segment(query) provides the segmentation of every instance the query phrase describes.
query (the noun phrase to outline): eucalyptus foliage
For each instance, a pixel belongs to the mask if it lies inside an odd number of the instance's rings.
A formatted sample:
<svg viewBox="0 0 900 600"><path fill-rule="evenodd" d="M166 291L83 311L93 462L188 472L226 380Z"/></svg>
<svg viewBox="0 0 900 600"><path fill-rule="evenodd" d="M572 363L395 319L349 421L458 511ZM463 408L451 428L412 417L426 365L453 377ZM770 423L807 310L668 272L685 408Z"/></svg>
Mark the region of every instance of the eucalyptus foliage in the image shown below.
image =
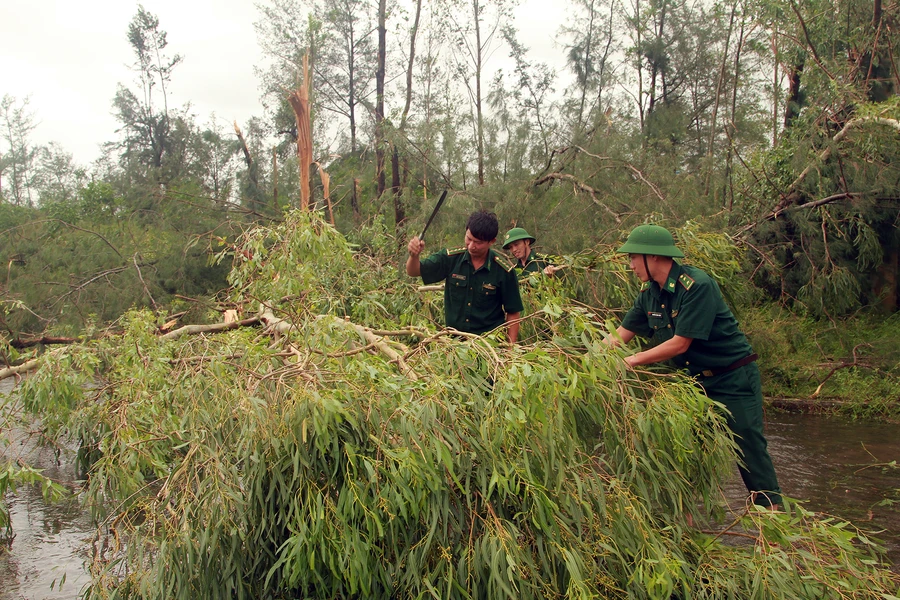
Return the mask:
<svg viewBox="0 0 900 600"><path fill-rule="evenodd" d="M882 564L877 545L843 523L830 523L789 504L783 514L748 508L735 525L756 543L737 545L685 525L686 512L717 511L720 483L733 467L734 447L717 407L685 377L626 369L619 353L601 343L611 327L604 314L544 287L526 297L543 307L529 309L541 327L535 343L507 345L502 334L455 338L429 325L441 307L417 294L412 280L398 278L397 266L378 261L378 252L354 253L345 239L315 216L295 212L281 225L248 233L230 276L234 297L253 310L262 302L293 325L276 339L249 326L211 334L158 337L154 314L135 310L122 318L123 334L61 349L21 386L25 411L41 417L48 436L77 438L88 477L86 494L106 542L91 564L90 598L775 598L891 598L899 582Z"/></svg>

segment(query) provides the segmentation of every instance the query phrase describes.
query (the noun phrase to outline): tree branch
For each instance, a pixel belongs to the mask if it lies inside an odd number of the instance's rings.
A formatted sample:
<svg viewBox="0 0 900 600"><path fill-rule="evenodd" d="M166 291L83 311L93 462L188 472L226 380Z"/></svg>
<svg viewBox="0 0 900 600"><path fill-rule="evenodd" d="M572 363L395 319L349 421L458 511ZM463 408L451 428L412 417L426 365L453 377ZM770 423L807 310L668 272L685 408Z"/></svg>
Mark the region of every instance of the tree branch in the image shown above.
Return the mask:
<svg viewBox="0 0 900 600"><path fill-rule="evenodd" d="M149 289L144 279L139 265L137 259L138 254L136 253L133 257L133 263L144 290L144 291L149 298L152 306L154 310L158 310L158 306Z"/></svg>
<svg viewBox="0 0 900 600"><path fill-rule="evenodd" d="M161 336L160 339L167 340L175 339L184 335L211 332L223 331L256 324L260 322L259 316L256 316L242 320L226 323L218 323L202 325L187 325L172 331Z"/></svg>
<svg viewBox="0 0 900 600"><path fill-rule="evenodd" d="M807 46L811 52L816 63L832 81L836 81L835 76L826 69L818 55L816 50L810 39L806 24L796 4L792 0L791 7L798 18L805 37Z"/></svg>
<svg viewBox="0 0 900 600"><path fill-rule="evenodd" d="M859 362L857 354L857 350L862 346L865 346L871 348L871 344L865 343L861 343L854 347L852 351L853 360L850 362L844 361L831 369L831 370L817 387L815 391L811 394L810 398L817 398L827 380L838 370L844 368L854 366L860 366L868 368L873 368L869 365Z"/></svg>
<svg viewBox="0 0 900 600"><path fill-rule="evenodd" d="M614 219L617 223L621 223L621 218L611 209L597 198L596 191L591 187L581 182L571 174L561 173L550 173L533 182L533 185L536 187L550 180L562 180L571 181L576 188L589 193L593 202L597 205L605 209Z"/></svg>
<svg viewBox="0 0 900 600"><path fill-rule="evenodd" d="M792 205L802 198L802 194L798 191L799 187L816 166L828 160L831 156L836 145L846 137L851 129L864 124L873 123L889 126L900 132L900 121L882 117L859 117L848 121L840 131L832 138L831 143L818 155L817 159L809 164L788 187L786 191L781 194L781 199L772 211L757 221L746 226L737 232L737 235L742 235L757 226L759 223L776 219ZM841 198L852 197L853 193L845 192L828 198L798 206L797 208L818 206Z"/></svg>

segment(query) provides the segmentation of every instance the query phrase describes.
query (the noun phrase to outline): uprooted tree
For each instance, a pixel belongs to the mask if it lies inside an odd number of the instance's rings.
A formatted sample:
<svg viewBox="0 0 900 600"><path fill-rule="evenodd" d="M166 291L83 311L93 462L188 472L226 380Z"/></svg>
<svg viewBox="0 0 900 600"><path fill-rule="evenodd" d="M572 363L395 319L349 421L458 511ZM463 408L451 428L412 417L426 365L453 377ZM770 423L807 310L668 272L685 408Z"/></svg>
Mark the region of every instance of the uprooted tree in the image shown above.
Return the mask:
<svg viewBox="0 0 900 600"><path fill-rule="evenodd" d="M732 468L734 447L713 403L681 376L627 371L617 353L602 344L608 315L540 287L527 293L531 334L527 343L509 347L497 333L481 337L450 335L428 323L440 317L439 301L416 293L414 281L398 279L396 264L352 251L345 239L312 212L295 211L280 226L248 232L231 273L233 300L256 311L261 303L277 320L277 340L253 327L160 338L151 312L132 312L122 319L123 334L58 348L20 388L21 416L38 415L47 439L76 439L81 463L88 474L86 497L99 522L88 597L161 598L217 597L252 598L675 598L884 598L897 593L898 579L881 563L876 544L846 526L818 519L795 504L778 514L749 507L738 516L740 528L709 533L686 527L684 515L700 506L715 514L719 505L719 484ZM611 265L605 276L615 279L622 272Z"/></svg>

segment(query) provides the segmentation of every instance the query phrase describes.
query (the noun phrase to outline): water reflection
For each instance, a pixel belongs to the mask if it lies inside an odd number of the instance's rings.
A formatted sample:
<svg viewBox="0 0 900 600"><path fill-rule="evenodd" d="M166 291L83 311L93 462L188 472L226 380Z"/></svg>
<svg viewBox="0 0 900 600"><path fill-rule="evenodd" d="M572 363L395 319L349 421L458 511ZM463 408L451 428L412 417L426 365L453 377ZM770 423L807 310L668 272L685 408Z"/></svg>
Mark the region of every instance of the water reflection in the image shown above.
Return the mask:
<svg viewBox="0 0 900 600"><path fill-rule="evenodd" d="M897 434L897 425L883 422L858 422L842 418L803 414L775 413L767 414L766 431L769 447L783 492L790 497L802 500L808 510L829 513L851 521L862 529L881 532L874 536L885 543L895 570L900 566L900 503L893 505L881 505L885 499L900 500L900 468L880 466L895 461L900 465L900 438ZM746 491L735 469L734 478L724 487L731 505L742 505Z"/></svg>
<svg viewBox="0 0 900 600"><path fill-rule="evenodd" d="M45 504L38 486L19 486L14 495L6 495L14 536L8 551L0 550L0 600L26 599L75 599L89 579L84 567L88 557L90 538L94 530L77 497L55 504ZM35 467L43 470L43 474L71 488L76 489L74 468L70 460L58 466L54 450L36 449L29 441L19 438L3 455L8 458L10 449L18 445L16 455Z"/></svg>

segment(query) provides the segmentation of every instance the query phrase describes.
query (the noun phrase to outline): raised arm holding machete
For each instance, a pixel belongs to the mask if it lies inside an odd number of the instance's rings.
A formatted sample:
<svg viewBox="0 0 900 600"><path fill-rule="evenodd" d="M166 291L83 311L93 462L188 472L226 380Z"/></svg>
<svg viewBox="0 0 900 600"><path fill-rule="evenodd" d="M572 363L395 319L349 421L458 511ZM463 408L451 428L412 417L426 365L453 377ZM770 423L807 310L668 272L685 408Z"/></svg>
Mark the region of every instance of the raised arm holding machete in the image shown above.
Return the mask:
<svg viewBox="0 0 900 600"><path fill-rule="evenodd" d="M419 240L424 241L427 230L430 225L441 207L447 195L447 188L442 193L431 214L429 218L426 223L422 233L418 238Z"/></svg>
<svg viewBox="0 0 900 600"><path fill-rule="evenodd" d="M425 243L425 234L442 205L447 195L447 188L441 194L441 195L426 223L421 235L411 239L408 245L409 256L406 267L407 273L411 276L420 276L419 263L419 256L424 249Z"/></svg>
<svg viewBox="0 0 900 600"><path fill-rule="evenodd" d="M443 194L426 225L421 237L413 237L408 244L407 274L412 277L421 277L424 284L444 282L444 309L446 326L462 331L481 335L506 323L509 342L515 343L518 336L520 314L523 308L516 274L510 261L491 249L498 233L499 225L495 214L484 210L477 211L471 214L466 224L465 245L459 248L439 250L423 260L420 256L426 243L421 239L444 200Z"/></svg>

